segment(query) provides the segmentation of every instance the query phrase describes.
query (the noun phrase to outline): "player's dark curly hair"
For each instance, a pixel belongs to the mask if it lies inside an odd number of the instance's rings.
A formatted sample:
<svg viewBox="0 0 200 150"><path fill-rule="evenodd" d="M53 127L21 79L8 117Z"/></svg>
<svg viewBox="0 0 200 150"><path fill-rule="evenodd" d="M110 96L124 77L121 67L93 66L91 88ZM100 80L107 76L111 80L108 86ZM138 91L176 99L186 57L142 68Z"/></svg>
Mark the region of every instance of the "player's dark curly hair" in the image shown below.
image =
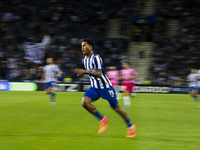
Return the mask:
<svg viewBox="0 0 200 150"><path fill-rule="evenodd" d="M85 38L85 40L84 38L82 42L87 42L88 45L92 45L93 49L95 45L95 43L92 39L88 38Z"/></svg>

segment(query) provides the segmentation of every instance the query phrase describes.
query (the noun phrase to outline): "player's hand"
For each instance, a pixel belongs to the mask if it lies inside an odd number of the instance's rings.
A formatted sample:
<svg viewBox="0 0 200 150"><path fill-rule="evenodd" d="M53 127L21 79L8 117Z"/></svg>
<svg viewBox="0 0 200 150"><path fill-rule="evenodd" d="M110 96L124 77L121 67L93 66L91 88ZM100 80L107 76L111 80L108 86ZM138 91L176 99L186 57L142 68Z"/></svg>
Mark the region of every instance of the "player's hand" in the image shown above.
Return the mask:
<svg viewBox="0 0 200 150"><path fill-rule="evenodd" d="M76 69L75 71L77 72L77 76L79 76L86 73L86 70L80 69Z"/></svg>

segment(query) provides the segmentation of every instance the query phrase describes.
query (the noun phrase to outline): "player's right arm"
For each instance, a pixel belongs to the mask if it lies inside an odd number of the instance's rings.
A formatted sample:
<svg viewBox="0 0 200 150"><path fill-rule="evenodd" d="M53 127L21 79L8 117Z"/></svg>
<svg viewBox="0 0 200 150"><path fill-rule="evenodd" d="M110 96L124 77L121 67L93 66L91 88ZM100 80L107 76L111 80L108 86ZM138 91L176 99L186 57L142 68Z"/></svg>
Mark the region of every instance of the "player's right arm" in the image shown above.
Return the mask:
<svg viewBox="0 0 200 150"><path fill-rule="evenodd" d="M192 82L193 81L189 79L185 80L188 82Z"/></svg>
<svg viewBox="0 0 200 150"><path fill-rule="evenodd" d="M94 67L94 71L90 71L82 69L76 69L75 71L77 72L77 76L79 76L83 74L87 74L94 77L101 78L102 74L102 61L100 57L101 56L95 56L93 62L92 60L92 64L96 67Z"/></svg>
<svg viewBox="0 0 200 150"><path fill-rule="evenodd" d="M79 76L83 74L87 74L94 77L101 78L102 72L102 70L96 70L93 72L87 70L81 69L76 69L75 71L77 72L77 76Z"/></svg>
<svg viewBox="0 0 200 150"><path fill-rule="evenodd" d="M41 79L41 82L44 82L45 80L45 74L44 73L45 67L43 67L43 71Z"/></svg>
<svg viewBox="0 0 200 150"><path fill-rule="evenodd" d="M190 75L189 74L186 81L188 82L192 82L191 77L190 79Z"/></svg>
<svg viewBox="0 0 200 150"><path fill-rule="evenodd" d="M131 69L132 75L133 76L129 76L131 77L129 78L133 80L139 76L138 72L135 71L137 70Z"/></svg>

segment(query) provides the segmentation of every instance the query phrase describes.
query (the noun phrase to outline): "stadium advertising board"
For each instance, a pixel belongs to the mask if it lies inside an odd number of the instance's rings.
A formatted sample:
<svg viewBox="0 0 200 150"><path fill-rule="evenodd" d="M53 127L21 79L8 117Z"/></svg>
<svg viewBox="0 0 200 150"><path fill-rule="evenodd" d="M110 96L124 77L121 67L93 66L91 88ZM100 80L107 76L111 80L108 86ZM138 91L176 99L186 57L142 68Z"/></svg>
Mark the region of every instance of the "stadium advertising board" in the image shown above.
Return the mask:
<svg viewBox="0 0 200 150"><path fill-rule="evenodd" d="M9 83L7 82L0 82L0 90L5 90L5 91L9 90Z"/></svg>
<svg viewBox="0 0 200 150"><path fill-rule="evenodd" d="M70 84L62 83L58 83L55 88L55 91L64 91L77 92L81 90L80 88L80 84Z"/></svg>
<svg viewBox="0 0 200 150"><path fill-rule="evenodd" d="M10 82L10 86L9 90L12 91L36 91L37 89L37 84L32 82Z"/></svg>
<svg viewBox="0 0 200 150"><path fill-rule="evenodd" d="M72 91L76 92L78 91L83 92L87 90L88 88L89 90L90 84L86 83L57 83L55 89L55 91ZM150 85L136 85L135 87L135 91L138 93L169 93L171 92L171 88L170 86L166 86ZM37 90L39 91L44 89L44 84L40 84L42 83L38 84L38 88ZM123 91L124 86L119 85L118 87L117 85L117 90L119 91Z"/></svg>
<svg viewBox="0 0 200 150"><path fill-rule="evenodd" d="M188 92L188 87L172 86L174 87L166 86L140 84L139 86L139 84L135 86L135 92L138 93L166 93L183 94L187 94ZM43 91L45 83L41 83L23 82L0 82L0 90L2 90L7 91L5 90L12 91ZM90 84L88 83L71 83L61 82L56 84L55 91L60 91L79 92L83 92L87 90L90 86ZM123 91L124 86L120 85L116 87L118 91Z"/></svg>
<svg viewBox="0 0 200 150"><path fill-rule="evenodd" d="M171 88L171 93L178 94L188 94L188 87L174 86Z"/></svg>
<svg viewBox="0 0 200 150"><path fill-rule="evenodd" d="M155 85L157 86L151 85L136 85L135 88L135 92L138 93L170 93L171 91L171 87L169 86L161 86ZM84 84L82 88L82 91L86 91L90 86L89 84ZM117 91L123 91L124 86L120 85L116 87Z"/></svg>
<svg viewBox="0 0 200 150"><path fill-rule="evenodd" d="M68 91L71 92L69 91L74 92L82 91L81 88L80 84L71 83L67 83L63 82L61 83L57 83L55 87L55 91ZM37 83L37 91L43 91L44 89L44 87L45 83Z"/></svg>
<svg viewBox="0 0 200 150"><path fill-rule="evenodd" d="M165 86L157 86L147 85L149 86L145 85L139 85L141 86L137 85L135 87L135 92L138 93L170 93L171 91L171 87Z"/></svg>
<svg viewBox="0 0 200 150"><path fill-rule="evenodd" d="M0 82L0 90L13 91L36 91L37 89L37 85L36 83L28 82Z"/></svg>

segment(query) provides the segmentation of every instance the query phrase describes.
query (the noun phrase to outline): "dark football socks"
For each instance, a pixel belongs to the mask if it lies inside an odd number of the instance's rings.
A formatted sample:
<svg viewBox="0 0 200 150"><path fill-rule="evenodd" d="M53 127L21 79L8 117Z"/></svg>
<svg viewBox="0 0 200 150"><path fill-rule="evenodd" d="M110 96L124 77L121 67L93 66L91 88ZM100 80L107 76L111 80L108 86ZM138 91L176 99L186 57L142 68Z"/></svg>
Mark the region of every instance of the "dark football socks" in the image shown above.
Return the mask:
<svg viewBox="0 0 200 150"><path fill-rule="evenodd" d="M100 120L102 120L104 116L103 115L98 112L100 111L96 111L93 115L98 118L98 120L102 121Z"/></svg>

